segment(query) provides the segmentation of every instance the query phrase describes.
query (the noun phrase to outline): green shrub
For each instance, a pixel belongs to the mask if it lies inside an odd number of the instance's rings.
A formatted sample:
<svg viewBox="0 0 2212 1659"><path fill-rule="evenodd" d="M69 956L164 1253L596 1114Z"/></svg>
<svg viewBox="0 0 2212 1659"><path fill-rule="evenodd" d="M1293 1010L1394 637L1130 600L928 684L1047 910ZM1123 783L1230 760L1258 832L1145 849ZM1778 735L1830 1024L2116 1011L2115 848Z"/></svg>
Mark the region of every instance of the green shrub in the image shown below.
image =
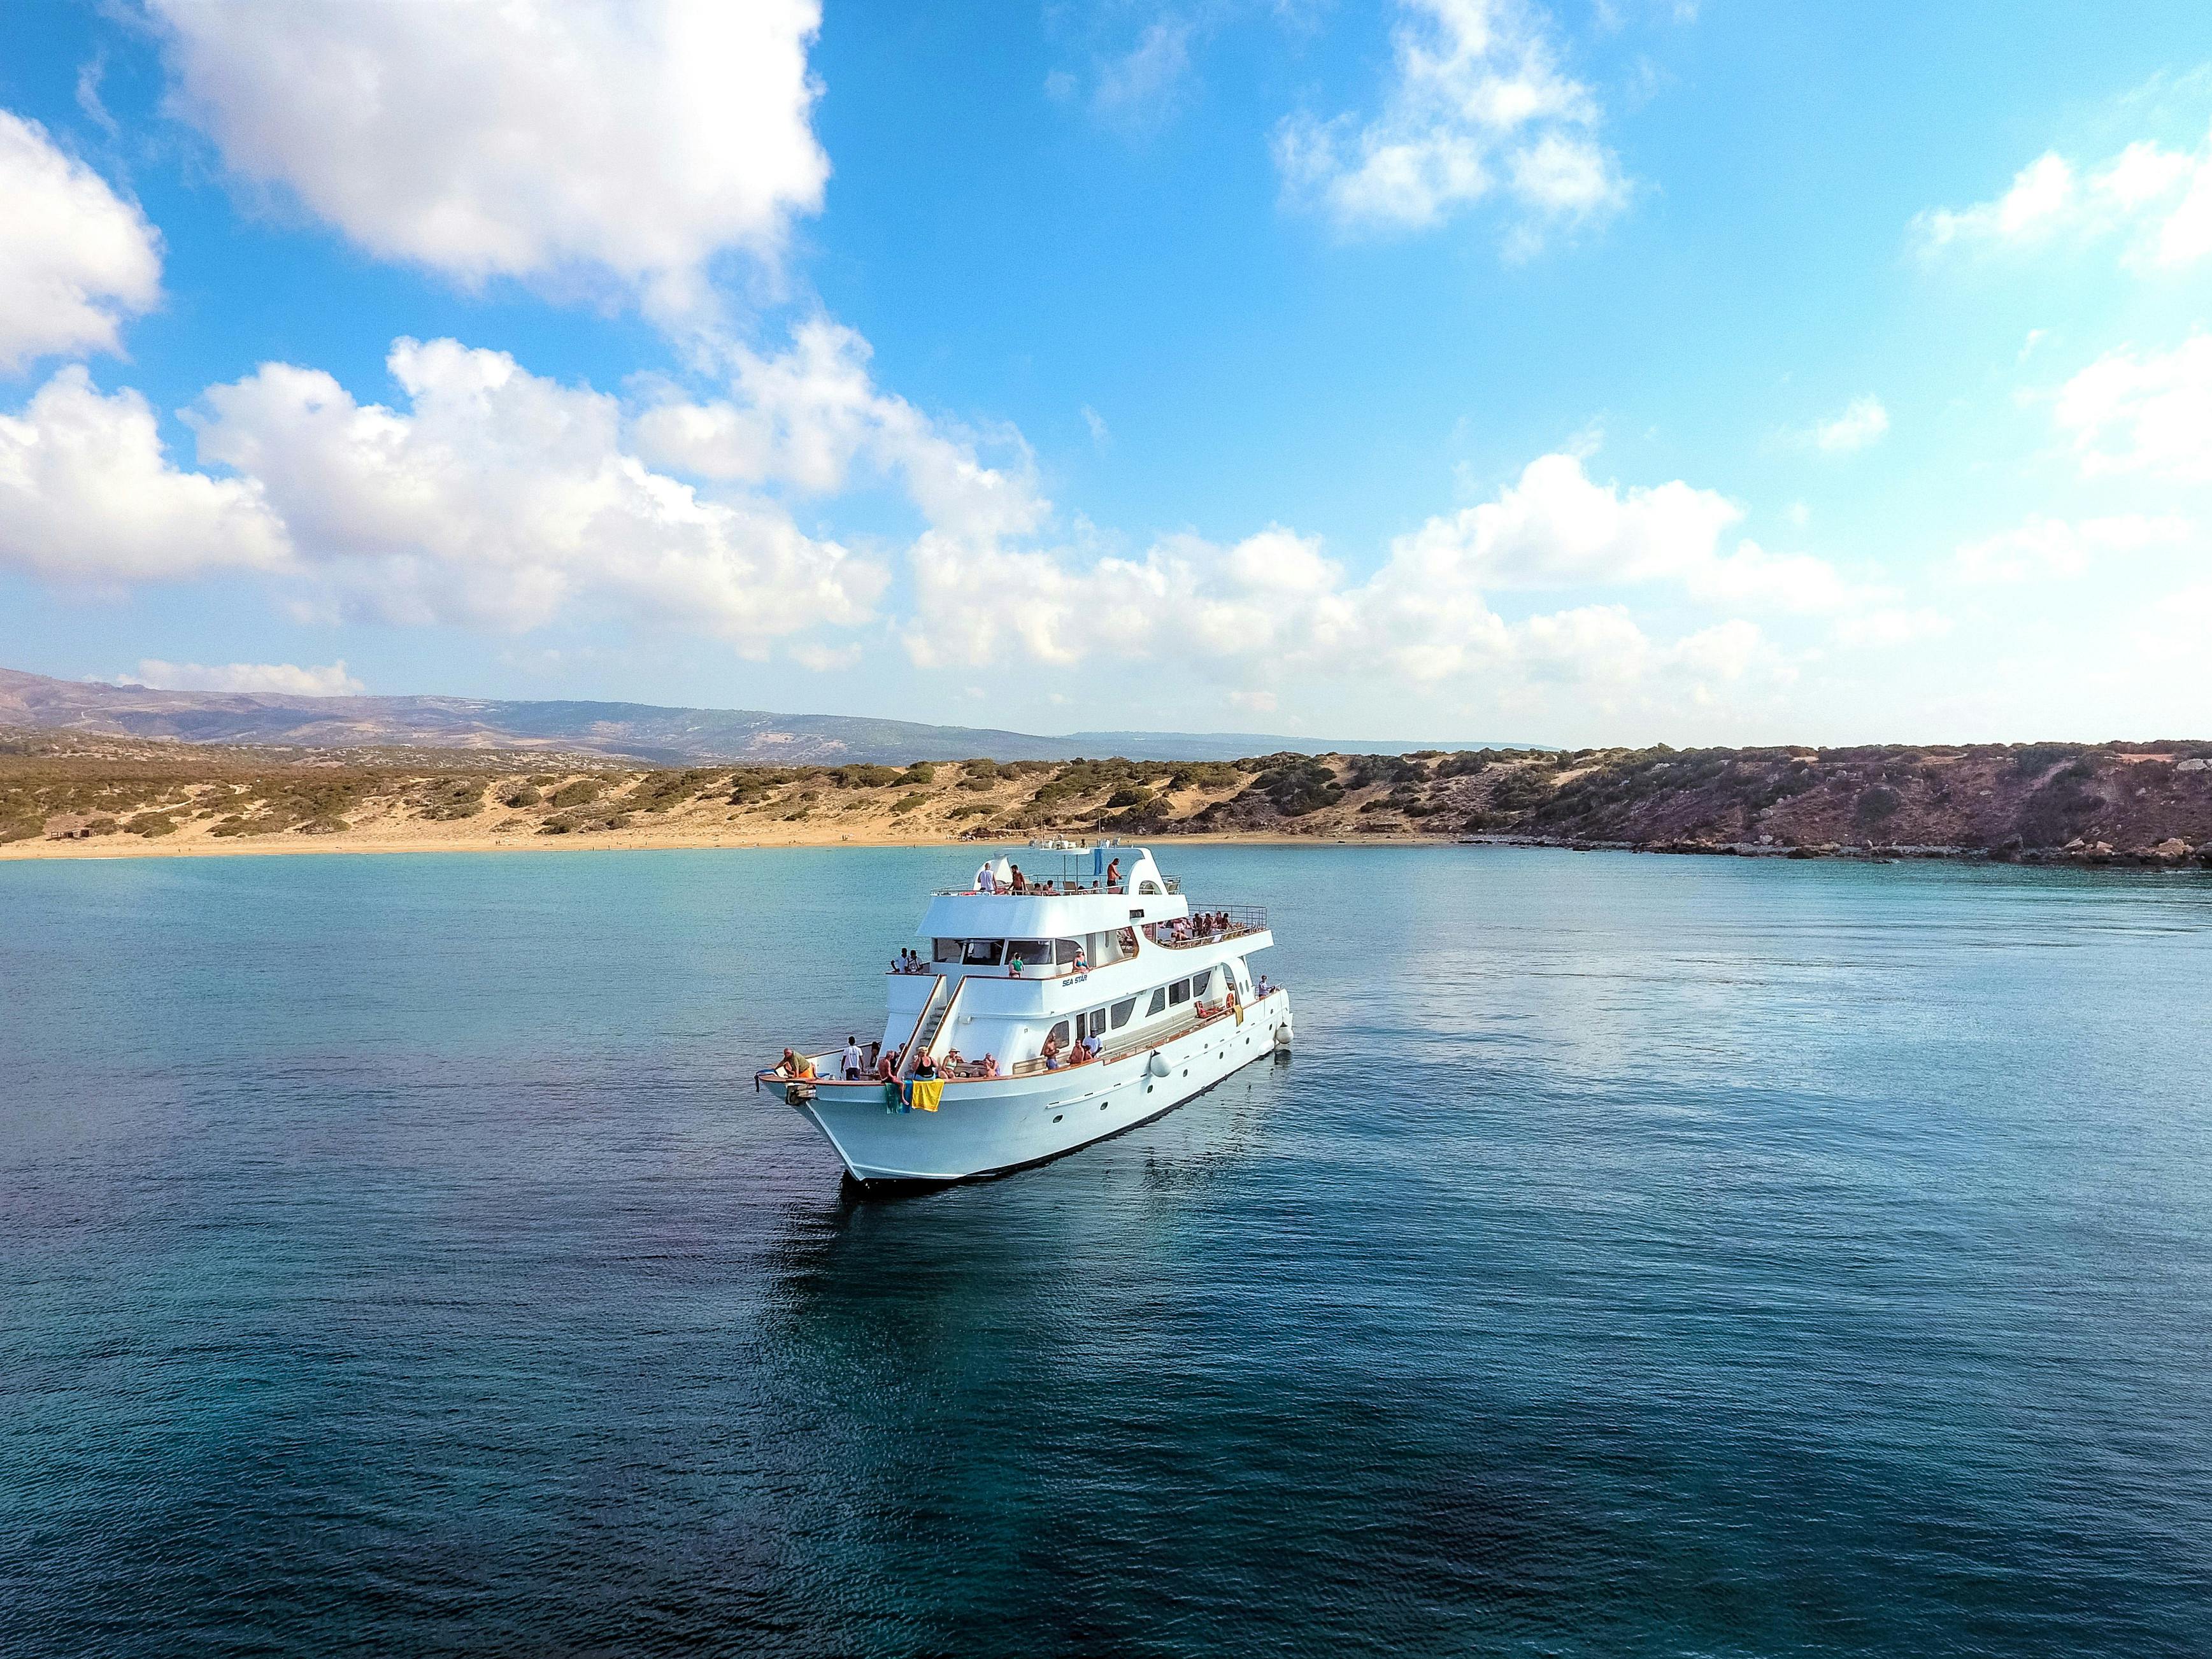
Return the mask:
<svg viewBox="0 0 2212 1659"><path fill-rule="evenodd" d="M554 792L549 798L549 805L556 809L566 809L589 804L599 799L605 793L605 783L599 779L586 778L569 782Z"/></svg>
<svg viewBox="0 0 2212 1659"><path fill-rule="evenodd" d="M933 783L935 778L935 766L925 762L910 765L905 771L905 781L914 785L927 785Z"/></svg>
<svg viewBox="0 0 2212 1659"><path fill-rule="evenodd" d="M501 805L511 809L519 809L538 805L543 801L544 796L540 789L527 781L507 786L497 797Z"/></svg>
<svg viewBox="0 0 2212 1659"><path fill-rule="evenodd" d="M1111 811L1142 806L1151 802L1155 798L1151 789L1139 786L1125 786L1114 793L1105 803L1106 809Z"/></svg>
<svg viewBox="0 0 2212 1659"><path fill-rule="evenodd" d="M890 810L895 816L908 813L927 804L930 798L927 793L916 791L905 795L894 804Z"/></svg>
<svg viewBox="0 0 2212 1659"><path fill-rule="evenodd" d="M1897 792L1883 785L1876 785L1863 790L1857 799L1854 813L1855 822L1863 829L1884 822L1898 811L1901 805L1901 798Z"/></svg>

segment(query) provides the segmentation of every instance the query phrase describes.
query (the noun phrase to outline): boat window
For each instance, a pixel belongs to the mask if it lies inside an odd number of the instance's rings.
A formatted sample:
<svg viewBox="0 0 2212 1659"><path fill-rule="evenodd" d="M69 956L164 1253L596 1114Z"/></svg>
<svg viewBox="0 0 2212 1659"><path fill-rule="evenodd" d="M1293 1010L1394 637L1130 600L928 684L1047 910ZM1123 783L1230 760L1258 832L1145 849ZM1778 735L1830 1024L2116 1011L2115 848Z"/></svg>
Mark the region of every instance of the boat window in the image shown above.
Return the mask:
<svg viewBox="0 0 2212 1659"><path fill-rule="evenodd" d="M1192 977L1192 996L1195 999L1203 999L1210 988L1212 970L1209 969Z"/></svg>
<svg viewBox="0 0 2212 1659"><path fill-rule="evenodd" d="M1018 957L1026 968L1034 968L1052 963L1053 958L1050 941L1030 939L1010 939L1006 941L1006 960L1010 963Z"/></svg>
<svg viewBox="0 0 2212 1659"><path fill-rule="evenodd" d="M1055 1042L1064 1048L1070 1040L1070 1029L1068 1021L1063 1020L1055 1024L1051 1029L1048 1039Z"/></svg>
<svg viewBox="0 0 2212 1659"><path fill-rule="evenodd" d="M1128 1023L1133 1013L1136 1000L1132 997L1112 1005L1110 1010L1110 1022L1113 1029L1120 1030Z"/></svg>
<svg viewBox="0 0 2212 1659"><path fill-rule="evenodd" d="M939 963L957 963L962 960L966 943L963 939L939 938L933 940L933 959Z"/></svg>
<svg viewBox="0 0 2212 1659"><path fill-rule="evenodd" d="M1164 988L1153 989L1147 1012L1147 1018L1156 1016L1161 1013L1165 1006L1166 994Z"/></svg>
<svg viewBox="0 0 2212 1659"><path fill-rule="evenodd" d="M1173 982L1168 988L1168 997L1170 1004L1181 1004L1188 1000L1190 994L1190 981L1187 979Z"/></svg>
<svg viewBox="0 0 2212 1659"><path fill-rule="evenodd" d="M1054 941L1056 963L1062 965L1071 965L1085 952L1081 942L1072 939L1061 939Z"/></svg>
<svg viewBox="0 0 2212 1659"><path fill-rule="evenodd" d="M1002 941L995 939L970 939L966 942L966 950L963 960L968 965L998 965L1001 959Z"/></svg>
<svg viewBox="0 0 2212 1659"><path fill-rule="evenodd" d="M1107 1013L1103 1008L1091 1012L1088 1018L1088 1035L1094 1038L1105 1033L1107 1027Z"/></svg>

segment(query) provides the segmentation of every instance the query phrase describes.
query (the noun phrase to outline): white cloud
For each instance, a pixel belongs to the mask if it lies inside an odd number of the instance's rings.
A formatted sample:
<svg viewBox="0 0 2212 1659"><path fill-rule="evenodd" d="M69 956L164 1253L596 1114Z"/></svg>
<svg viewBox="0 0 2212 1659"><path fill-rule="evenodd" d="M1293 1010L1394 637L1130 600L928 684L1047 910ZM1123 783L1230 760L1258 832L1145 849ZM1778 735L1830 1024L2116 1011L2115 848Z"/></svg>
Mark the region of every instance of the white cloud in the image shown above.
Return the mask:
<svg viewBox="0 0 2212 1659"><path fill-rule="evenodd" d="M1019 450L1018 467L996 469L980 461L972 442L946 434L905 400L878 390L868 372L871 347L859 333L822 316L800 325L788 350L774 357L732 348L730 397L698 404L673 394L637 416L634 436L642 456L673 471L702 478L787 487L812 495L844 490L857 464L900 478L916 506L933 526L967 537L1023 534L1040 525L1050 505L1036 494L1026 450Z"/></svg>
<svg viewBox="0 0 2212 1659"><path fill-rule="evenodd" d="M1911 228L1923 252L1933 253L1955 246L2034 247L2061 237L2128 236L2128 263L2146 270L2181 270L2212 256L2212 136L2195 150L2172 150L2149 140L2132 143L2100 166L2085 168L2051 151L2021 170L2003 196L1963 210L1931 209L1917 216Z"/></svg>
<svg viewBox="0 0 2212 1659"><path fill-rule="evenodd" d="M1812 444L1823 453L1835 454L1858 453L1879 441L1889 431L1890 421L1885 407L1876 396L1868 395L1856 398L1838 416L1816 424L1810 434Z"/></svg>
<svg viewBox="0 0 2212 1659"><path fill-rule="evenodd" d="M43 127L0 109L0 371L15 371L40 356L119 350L118 326L124 317L149 310L160 298L161 261L158 236L136 206L122 200L100 176L55 148Z"/></svg>
<svg viewBox="0 0 2212 1659"><path fill-rule="evenodd" d="M2126 349L2108 353L2069 380L2057 398L2053 416L2061 429L2070 434L2080 466L2087 477L2140 472L2196 482L2212 481L2212 333L2199 332L2171 351L2139 356Z"/></svg>
<svg viewBox="0 0 2212 1659"><path fill-rule="evenodd" d="M1952 619L1930 607L1887 607L1838 618L1833 632L1838 643L1856 647L1892 648L1945 636L1953 629Z"/></svg>
<svg viewBox="0 0 2212 1659"><path fill-rule="evenodd" d="M1370 677L1418 686L1486 676L1514 681L1626 685L1663 680L1710 684L1787 670L1755 624L1737 617L1668 644L1650 640L1621 605L1589 605L1508 622L1488 602L1491 590L1678 582L1697 597L1817 610L1859 599L1819 560L1766 555L1750 543L1723 554L1718 539L1741 513L1723 498L1680 483L1631 490L1590 482L1577 456L1543 456L1495 500L1430 522L1394 543L1387 562L1367 580L1353 584L1313 539L1276 526L1226 547L1189 534L1160 539L1140 557L1094 556L927 533L913 550L917 613L906 635L908 652L923 666L1030 660L1068 667L1094 658L1121 665L1160 659L1232 681L1283 671Z"/></svg>
<svg viewBox="0 0 2212 1659"><path fill-rule="evenodd" d="M1094 445L1104 448L1111 443L1111 433L1107 421L1088 404L1082 405L1080 413Z"/></svg>
<svg viewBox="0 0 2212 1659"><path fill-rule="evenodd" d="M331 696L360 695L365 689L362 682L349 675L343 660L324 666L301 666L286 664L234 664L216 666L143 659L134 678L136 683L155 689L228 693Z"/></svg>
<svg viewBox="0 0 2212 1659"><path fill-rule="evenodd" d="M865 648L858 641L835 647L817 641L808 641L794 647L787 653L791 659L810 671L819 672L839 672L854 667L864 659Z"/></svg>
<svg viewBox="0 0 2212 1659"><path fill-rule="evenodd" d="M1958 549L1954 566L1962 579L1980 582L2008 582L2048 577L2075 577L2092 573L2114 556L2180 546L2193 537L2193 526L2180 517L2130 514L2072 521L2032 515L2013 530L1966 544Z"/></svg>
<svg viewBox="0 0 2212 1659"><path fill-rule="evenodd" d="M1540 220L1594 220L1620 207L1628 194L1613 159L1594 136L1600 112L1588 88L1562 73L1534 10L1507 0L1400 0L1403 16L1394 33L1395 76L1380 113L1363 125L1348 115L1322 123L1304 114L1285 120L1275 133L1275 155L1291 198L1316 206L1344 228L1419 228L1435 225L1462 207L1501 191Z"/></svg>
<svg viewBox="0 0 2212 1659"><path fill-rule="evenodd" d="M707 263L725 248L775 258L793 216L817 210L829 167L810 125L816 95L805 55L820 21L817 0L587 0L301 6L292 0L148 0L164 32L180 112L209 134L236 173L283 188L374 254L428 266L465 282L591 272L641 289L662 312L685 313L699 305Z"/></svg>
<svg viewBox="0 0 2212 1659"><path fill-rule="evenodd" d="M1236 690L1228 692L1228 700L1231 706L1249 712L1269 714L1276 711L1279 701L1277 694L1267 690Z"/></svg>
<svg viewBox="0 0 2212 1659"><path fill-rule="evenodd" d="M616 606L725 639L754 654L773 638L863 620L887 579L880 566L802 533L777 504L743 495L709 500L623 451L614 399L527 374L504 353L400 339L388 362L410 401L406 411L359 404L327 373L271 363L240 382L210 388L194 416L201 454L253 480L287 522L300 559L352 605L404 623L447 623L520 629L542 624L574 603Z"/></svg>
<svg viewBox="0 0 2212 1659"><path fill-rule="evenodd" d="M281 569L289 557L284 532L255 483L178 470L167 459L153 410L142 396L128 389L104 398L80 365L57 372L17 416L0 416L0 562L62 583L94 586L190 577L226 568Z"/></svg>
<svg viewBox="0 0 2212 1659"><path fill-rule="evenodd" d="M1152 20L1132 49L1109 62L1101 71L1093 95L1093 106L1099 113L1122 121L1141 125L1159 119L1189 71L1192 24L1182 17L1169 14Z"/></svg>

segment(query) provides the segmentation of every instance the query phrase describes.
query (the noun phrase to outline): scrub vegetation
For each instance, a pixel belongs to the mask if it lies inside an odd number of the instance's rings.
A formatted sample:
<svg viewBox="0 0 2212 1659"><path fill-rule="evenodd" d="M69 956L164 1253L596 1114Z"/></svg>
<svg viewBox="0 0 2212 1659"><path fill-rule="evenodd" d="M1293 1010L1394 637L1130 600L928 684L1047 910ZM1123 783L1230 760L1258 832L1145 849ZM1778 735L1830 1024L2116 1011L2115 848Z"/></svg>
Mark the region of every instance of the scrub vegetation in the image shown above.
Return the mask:
<svg viewBox="0 0 2212 1659"><path fill-rule="evenodd" d="M589 755L257 748L0 729L0 841L12 855L87 842L167 852L252 845L397 846L514 844L533 836L597 838L618 845L1005 840L1051 835L1164 837L1182 835L1359 840L1460 836L1685 851L1954 853L2002 858L2212 863L2212 743L1749 749L1421 751L1395 756L1271 754L1230 763L1157 763L1124 757L876 765L641 767Z"/></svg>

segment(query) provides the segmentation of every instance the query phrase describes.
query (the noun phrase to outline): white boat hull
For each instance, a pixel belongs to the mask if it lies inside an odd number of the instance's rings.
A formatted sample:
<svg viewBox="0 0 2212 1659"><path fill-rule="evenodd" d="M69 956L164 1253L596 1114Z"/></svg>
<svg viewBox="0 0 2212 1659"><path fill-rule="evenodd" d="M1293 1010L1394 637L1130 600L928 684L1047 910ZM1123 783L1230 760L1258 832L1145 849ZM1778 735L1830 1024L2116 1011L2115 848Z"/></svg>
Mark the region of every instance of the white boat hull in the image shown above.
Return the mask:
<svg viewBox="0 0 2212 1659"><path fill-rule="evenodd" d="M904 1109L886 1103L884 1085L819 1081L808 1090L771 1081L769 1086L815 1123L858 1181L945 1182L1000 1173L1059 1157L1161 1115L1290 1040L1291 1018L1288 994L1279 988L1244 1010L1244 1018L1219 1018L1151 1048L1114 1060L1018 1078L950 1082L936 1112Z"/></svg>

